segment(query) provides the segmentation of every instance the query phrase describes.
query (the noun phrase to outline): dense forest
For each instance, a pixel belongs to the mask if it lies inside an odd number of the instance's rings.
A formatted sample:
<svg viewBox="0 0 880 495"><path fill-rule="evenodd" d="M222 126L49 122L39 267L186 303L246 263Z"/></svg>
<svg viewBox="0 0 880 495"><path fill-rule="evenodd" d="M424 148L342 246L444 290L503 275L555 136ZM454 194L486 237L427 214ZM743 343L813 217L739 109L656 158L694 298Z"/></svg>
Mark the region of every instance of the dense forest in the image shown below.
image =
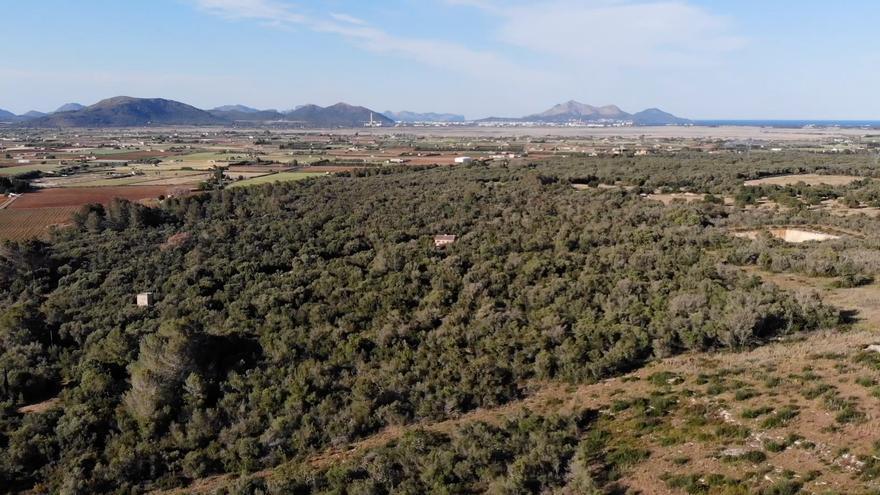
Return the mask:
<svg viewBox="0 0 880 495"><path fill-rule="evenodd" d="M864 271L877 263L863 246L842 242L834 253L731 238L724 229L732 225L815 222L819 213L802 208L744 216L710 201L666 206L640 197L640 191L662 187L734 195L745 177L814 170L828 165L810 156L754 159L699 156L578 160L547 164L476 165L451 168L384 168L338 176L167 199L159 209L121 201L82 209L73 228L55 232L51 241L4 245L0 264L0 486L64 493L136 492L178 486L213 473L256 471L351 442L388 426L443 419L521 398L532 379L585 383L635 368L652 359L692 350L743 349L775 337L837 324L838 313L813 298L767 286L732 265L748 263L807 271L824 258L826 270ZM557 489L590 494L614 477L585 467L604 448L586 416L562 418L523 417L453 437L420 432L362 462L360 467L313 474L295 471L277 493L427 493L444 487L447 492L537 493ZM17 408L58 396L60 406L39 414L20 414ZM572 182L624 183L638 189L574 190ZM870 166L850 156L832 172L864 173ZM842 193L875 199L870 180ZM432 241L435 234L457 234L456 243L437 249ZM155 292L154 306L136 307L136 293ZM835 218L840 227L855 227L864 219ZM241 487L242 493L268 488Z"/></svg>

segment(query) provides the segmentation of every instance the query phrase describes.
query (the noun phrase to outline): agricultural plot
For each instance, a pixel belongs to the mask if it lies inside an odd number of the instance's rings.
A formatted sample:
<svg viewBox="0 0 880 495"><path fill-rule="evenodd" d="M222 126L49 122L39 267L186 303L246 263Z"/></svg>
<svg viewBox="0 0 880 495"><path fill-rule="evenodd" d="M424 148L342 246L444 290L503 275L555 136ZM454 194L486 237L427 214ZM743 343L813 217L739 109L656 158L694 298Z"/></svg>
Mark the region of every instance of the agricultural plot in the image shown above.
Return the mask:
<svg viewBox="0 0 880 495"><path fill-rule="evenodd" d="M323 173L330 172L328 173L345 172L365 168L365 166L332 165L319 165L313 166L301 167L295 171L303 172L316 173Z"/></svg>
<svg viewBox="0 0 880 495"><path fill-rule="evenodd" d="M129 185L142 185L191 184L195 185L210 176L202 171L186 170L147 170L145 171L140 171L135 175L129 177L113 178L106 178L78 184L81 187L96 186Z"/></svg>
<svg viewBox="0 0 880 495"><path fill-rule="evenodd" d="M103 159L126 160L137 160L155 158L165 158L183 154L179 152L140 150L113 150L118 152L100 154Z"/></svg>
<svg viewBox="0 0 880 495"><path fill-rule="evenodd" d="M116 187L82 187L46 189L24 194L9 207L10 210L56 207L76 207L92 203L107 204L115 198L119 198L134 201L156 198L161 195L169 195L175 188L171 186L120 186Z"/></svg>
<svg viewBox="0 0 880 495"><path fill-rule="evenodd" d="M141 176L130 176L112 177L97 175L92 175L76 176L53 182L59 187L71 188L84 187L124 186L137 184L151 179Z"/></svg>
<svg viewBox="0 0 880 495"><path fill-rule="evenodd" d="M157 179L151 179L140 182L137 184L144 185L189 185L194 187L201 182L210 179L211 175L203 173L187 174L164 176Z"/></svg>
<svg viewBox="0 0 880 495"><path fill-rule="evenodd" d="M249 156L247 152L241 151L233 151L228 153L218 152L200 152L177 156L169 159L163 160L162 165L166 166L187 167L204 167L209 168L215 166L222 166L232 162L246 160Z"/></svg>
<svg viewBox="0 0 880 495"><path fill-rule="evenodd" d="M74 206L39 208L31 209L17 209L9 208L0 210L0 241L19 241L46 236L51 226L62 226L69 223L73 215L79 208Z"/></svg>
<svg viewBox="0 0 880 495"><path fill-rule="evenodd" d="M131 153L144 151L141 149L118 149L111 147L102 147L100 148L93 148L81 150L80 154L85 154L97 156L104 158L110 155L118 155L124 153Z"/></svg>
<svg viewBox="0 0 880 495"><path fill-rule="evenodd" d="M265 175L234 183L231 187L242 187L278 182L302 180L314 177L326 176L326 173L291 172L283 172L281 173Z"/></svg>
<svg viewBox="0 0 880 495"><path fill-rule="evenodd" d="M26 164L7 167L0 167L0 176L13 176L37 171L42 172L50 172L60 169L61 165L54 163L41 164Z"/></svg>

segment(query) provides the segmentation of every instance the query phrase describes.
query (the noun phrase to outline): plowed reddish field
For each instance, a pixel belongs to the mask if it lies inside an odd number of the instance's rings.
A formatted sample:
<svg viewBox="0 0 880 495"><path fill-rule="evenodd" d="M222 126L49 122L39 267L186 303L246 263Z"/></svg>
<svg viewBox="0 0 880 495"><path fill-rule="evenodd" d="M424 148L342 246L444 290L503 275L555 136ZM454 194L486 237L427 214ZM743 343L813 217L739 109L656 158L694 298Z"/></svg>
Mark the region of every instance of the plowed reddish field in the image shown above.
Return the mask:
<svg viewBox="0 0 880 495"><path fill-rule="evenodd" d="M107 204L115 198L120 198L135 201L146 199L156 198L161 195L167 195L181 186L118 186L114 187L92 187L58 188L46 189L30 193L25 193L12 204L8 209L23 209L53 207L62 207L79 206L92 203Z"/></svg>
<svg viewBox="0 0 880 495"><path fill-rule="evenodd" d="M49 231L50 226L63 226L70 223L73 215L79 208L78 207L39 208L19 210L7 209L0 210L0 240L10 240L17 241L45 236Z"/></svg>

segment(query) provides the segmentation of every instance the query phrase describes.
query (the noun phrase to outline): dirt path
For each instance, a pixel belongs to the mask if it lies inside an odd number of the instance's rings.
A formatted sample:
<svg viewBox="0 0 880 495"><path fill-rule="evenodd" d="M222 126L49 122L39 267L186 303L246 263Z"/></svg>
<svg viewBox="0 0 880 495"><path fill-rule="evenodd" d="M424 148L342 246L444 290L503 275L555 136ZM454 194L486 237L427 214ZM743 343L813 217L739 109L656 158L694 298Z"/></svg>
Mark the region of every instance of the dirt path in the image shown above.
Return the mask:
<svg viewBox="0 0 880 495"><path fill-rule="evenodd" d="M9 195L6 200L5 200L1 203L0 204L0 210L5 209L11 205L17 199L18 199L19 195Z"/></svg>

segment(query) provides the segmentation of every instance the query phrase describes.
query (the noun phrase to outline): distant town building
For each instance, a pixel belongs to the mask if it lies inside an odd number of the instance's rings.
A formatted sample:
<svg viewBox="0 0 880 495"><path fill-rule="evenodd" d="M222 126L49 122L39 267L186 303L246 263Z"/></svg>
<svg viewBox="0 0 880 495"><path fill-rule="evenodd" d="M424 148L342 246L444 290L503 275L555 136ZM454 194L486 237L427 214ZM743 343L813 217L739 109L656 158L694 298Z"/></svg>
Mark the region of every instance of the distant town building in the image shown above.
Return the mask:
<svg viewBox="0 0 880 495"><path fill-rule="evenodd" d="M145 292L137 295L136 300L137 306L142 307L149 307L153 305L154 301L154 293L150 292Z"/></svg>
<svg viewBox="0 0 880 495"><path fill-rule="evenodd" d="M474 161L472 157L465 156L461 156L463 157L456 157L453 161L457 164L468 164Z"/></svg>
<svg viewBox="0 0 880 495"><path fill-rule="evenodd" d="M458 237L455 235L451 235L445 234L443 235L438 235L434 236L434 241L435 247L442 247L454 243Z"/></svg>

